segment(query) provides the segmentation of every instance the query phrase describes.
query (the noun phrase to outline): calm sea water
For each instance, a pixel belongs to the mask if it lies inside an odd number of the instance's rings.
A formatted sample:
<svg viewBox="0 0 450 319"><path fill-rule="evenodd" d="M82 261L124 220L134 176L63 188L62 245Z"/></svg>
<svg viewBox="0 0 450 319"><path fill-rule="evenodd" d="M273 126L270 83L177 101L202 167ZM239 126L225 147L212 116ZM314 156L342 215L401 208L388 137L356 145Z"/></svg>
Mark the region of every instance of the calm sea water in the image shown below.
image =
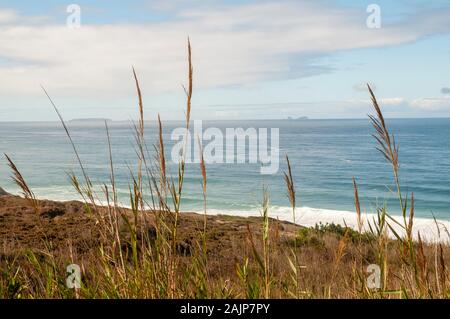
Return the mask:
<svg viewBox="0 0 450 319"><path fill-rule="evenodd" d="M207 166L208 207L215 210L234 211L254 210L260 205L263 187L268 186L271 205L279 207L289 206L282 174L285 169L284 153L289 155L297 188L299 206L336 210L354 211L352 177L357 179L362 206L369 213L375 206L386 204L392 213L400 213L393 190L391 168L376 149L374 140L371 136L373 130L368 120L361 120L253 121L225 121L203 122L204 128L211 126L219 128L224 132L226 127L255 127L280 128L280 169L276 175L261 175L259 164L212 164ZM414 192L417 216L430 217L434 214L437 218L450 220L450 119L390 119L388 124L400 145L400 176L404 192ZM79 175L78 166L70 144L60 123L10 123L0 122L0 153L6 153L11 156L38 197L53 199L71 199L78 198L70 183L67 173L73 171ZM82 124L73 122L68 124L82 160L92 180L99 185L109 180L109 166L107 140L104 124ZM130 169L136 168L137 159L135 151L132 124L127 122L109 122L116 176L122 203L127 204ZM201 187L201 176L198 164L187 164L185 191L182 206L183 210L201 210L203 206ZM0 161L0 186L11 192L18 192L18 188L12 182L6 160L2 157ZM167 142L166 148L169 158L171 131L182 123L166 122L164 126L164 138ZM150 153L156 140L155 123L148 123L146 137ZM177 165L171 163L168 170L176 174Z"/></svg>

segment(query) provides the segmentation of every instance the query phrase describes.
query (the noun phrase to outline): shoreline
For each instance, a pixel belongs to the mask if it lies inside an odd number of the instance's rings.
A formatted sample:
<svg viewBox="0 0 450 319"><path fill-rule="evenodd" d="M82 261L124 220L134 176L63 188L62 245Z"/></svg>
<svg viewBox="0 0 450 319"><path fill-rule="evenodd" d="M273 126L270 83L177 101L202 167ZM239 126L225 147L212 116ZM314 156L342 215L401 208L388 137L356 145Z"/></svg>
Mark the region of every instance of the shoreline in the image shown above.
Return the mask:
<svg viewBox="0 0 450 319"><path fill-rule="evenodd" d="M349 227L357 231L357 217L355 212L336 210L322 209L307 207L296 208L296 224L305 227L314 227L317 223L328 224L332 223ZM416 241L418 238L419 231L421 238L424 242L432 243L437 242L448 244L450 243L450 221L428 218L414 217L413 236ZM289 222L293 222L292 207L279 207L275 206L269 208L269 217ZM206 214L215 215L230 215L240 217L249 217L260 216L259 211L221 210L209 209ZM364 223L363 230L368 230L369 226L377 215L373 213L362 213L362 218ZM403 225L403 216L394 215L391 217ZM402 230L400 226L392 222L391 226L400 234ZM389 232L390 238L396 239L390 230ZM438 231L436 223L440 226ZM198 210L197 213L203 213Z"/></svg>
<svg viewBox="0 0 450 319"><path fill-rule="evenodd" d="M318 223L327 224L336 224L357 230L357 220L356 213L351 211L326 209L303 206L296 208L296 217L295 224L305 227L313 227ZM438 242L446 244L450 244L450 221L441 219L437 219L422 217L414 217L413 238L418 241L418 232L424 242L433 243ZM222 215L240 217L261 217L259 208L247 209L216 209L207 207L207 215L213 216ZM293 221L292 208L287 206L269 206L269 217L292 223ZM370 221L371 223L377 215L373 213L362 213L362 217L364 224L363 231L368 230ZM46 200L59 202L82 201L81 199L73 198L47 198L39 197L38 200ZM189 209L183 209L181 213L188 213L192 212L201 215L205 214L203 210ZM398 234L402 233L401 227L395 223L391 221L391 225ZM390 216L402 225L403 223L403 217L395 214ZM119 201L121 207L129 209L129 205L125 205ZM396 238L389 229L389 234L392 239ZM101 201L99 205L107 206L106 202ZM438 231L436 223L440 226ZM12 194L14 197L19 195Z"/></svg>
<svg viewBox="0 0 450 319"><path fill-rule="evenodd" d="M33 203L23 197L6 195L0 197L0 239L3 249L2 253L7 263L0 263L0 270L9 272L8 261L14 263L13 273L20 273L20 279L27 283L30 277L44 284L48 279L39 272L26 256L31 255L54 266L57 272L65 273L66 265L75 263L96 276L84 275L85 285L96 288L99 282L95 278L107 283L111 269L104 267L112 262L114 274L121 270L121 259L116 255L111 261L110 256L119 251L125 257L126 267L132 267L134 252L139 256L150 257L137 260L139 269L147 274L151 265L157 265L158 275L166 265L167 257L176 260L180 276L199 263L201 256L206 256L208 263L201 270L208 273L211 287L222 287L224 282L236 292L231 297L245 297L246 289L236 271L245 271L256 276L253 280L258 280L263 273L259 261L262 255L267 257L273 271L271 275L275 282L289 282L292 274L291 253L300 261L301 275L310 296L330 296L322 293L332 282L336 289L333 296L344 298L355 297L352 288L346 288L350 280L354 280L355 262L364 262L358 272L365 274L367 265L378 264L377 254L380 248L377 238L363 236L340 227L307 228L303 226L314 226L317 221L328 222L338 222L341 217L347 217L347 226L352 226L351 219L356 223L355 213L338 214L307 208L298 208L297 213L299 225L292 223L290 211L283 208L272 208L266 223L257 210L253 212L210 210L206 217L205 246L201 245L204 220L203 213L183 211L179 216L175 241L170 233L157 231L156 220L158 214L152 210L143 215L140 231L133 236L133 221L130 225L122 218L117 219L114 234L110 233L108 218L101 218L103 213L108 214L108 208L99 204L97 214L90 215L82 201L63 201L38 200L39 211L35 210ZM402 287L401 273L404 269L404 260L401 254L403 243L397 240L387 240L384 251L390 267L389 277L391 289ZM444 266L448 261L450 245L430 244L424 240L423 244L416 243L429 265L438 257ZM151 249L159 249L154 244L156 239L173 248L168 256L167 250L159 250L156 254L164 257L162 265L145 262L152 259ZM282 285L273 287L276 298L289 297ZM124 207L120 214L133 218L132 212ZM223 297L221 290L212 292L214 297ZM197 296L198 290L194 284L191 296ZM87 299L98 294L90 295L89 291L82 296ZM151 282L153 277L144 277L144 282ZM172 218L164 219L170 227ZM419 220L415 222L420 228L423 221ZM143 296L138 292L134 291L133 296ZM57 278L58 282L64 282L65 278ZM425 219L426 225L430 225L430 221ZM264 255L265 247L269 253ZM127 279L121 285L128 284ZM34 286L29 289L34 293Z"/></svg>

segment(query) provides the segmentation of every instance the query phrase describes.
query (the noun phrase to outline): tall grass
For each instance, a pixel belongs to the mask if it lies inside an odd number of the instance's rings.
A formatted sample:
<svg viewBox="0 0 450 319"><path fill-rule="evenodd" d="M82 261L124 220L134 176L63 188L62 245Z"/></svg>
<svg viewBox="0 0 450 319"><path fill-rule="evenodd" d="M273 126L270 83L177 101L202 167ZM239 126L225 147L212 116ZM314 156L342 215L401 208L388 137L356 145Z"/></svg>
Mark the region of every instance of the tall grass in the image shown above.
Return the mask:
<svg viewBox="0 0 450 319"><path fill-rule="evenodd" d="M400 180L399 149L394 137L389 131L380 106L370 86L368 88L376 115L369 116L375 131L374 136L380 152L392 167L394 184L402 213L403 224L391 216L388 207L377 207L374 220L363 220L356 179L352 179L358 232L347 227L323 225L308 229L293 225L302 221L296 218L297 194L290 160L286 155L287 170L284 176L294 224L280 223L270 218L269 195L267 189L263 190L261 217L256 223L246 220L246 240L231 241L237 245L232 256L217 256L218 252L208 248L213 244L217 222L213 228L207 213L207 171L199 137L201 183L204 205L202 225L197 227L191 242L187 243L179 237L187 219L182 218L181 207L186 166L186 152L184 148L176 173L167 170L162 120L158 114L158 135L153 146L156 155L151 158L145 138L145 123L143 98L137 72L132 68L137 95L138 122L134 127L137 168L129 167L129 209L122 207L118 199L114 160L109 129L105 122L110 174L109 181L102 185L102 194L96 193L75 144L59 110L44 88L45 93L57 113L75 154L83 177L81 182L75 173L69 174L72 184L83 200L85 213L94 220L100 235L100 245L92 251L91 259L77 261L73 254L57 254L48 241L45 250L28 250L24 259L15 254L1 261L0 296L7 298L266 298L337 298L341 297L362 298L449 298L448 266L448 246L441 243L424 243L420 234L414 241L414 196L407 197L402 192ZM193 93L193 70L191 45L188 39L187 49L188 65L185 118L186 142L190 124ZM6 156L14 178L37 215L41 213L40 204L11 158ZM76 262L81 263L83 283L80 290L73 291L65 286L65 265ZM366 266L376 263L381 269L381 283L378 289L368 288ZM235 260L232 270L219 267L225 259ZM100 204L99 197L106 198L106 204Z"/></svg>

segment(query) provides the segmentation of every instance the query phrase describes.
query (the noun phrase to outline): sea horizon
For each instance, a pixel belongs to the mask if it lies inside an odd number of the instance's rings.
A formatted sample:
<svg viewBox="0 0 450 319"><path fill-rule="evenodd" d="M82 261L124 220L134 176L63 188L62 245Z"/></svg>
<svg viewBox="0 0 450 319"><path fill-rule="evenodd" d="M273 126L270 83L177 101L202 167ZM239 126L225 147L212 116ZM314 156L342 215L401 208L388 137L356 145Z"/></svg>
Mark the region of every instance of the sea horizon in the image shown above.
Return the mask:
<svg viewBox="0 0 450 319"><path fill-rule="evenodd" d="M278 127L280 134L279 170L272 177L259 174L257 163L212 164L206 166L208 181L208 197L207 208L208 212L253 216L259 214L263 187L267 187L270 194L271 216L288 221L292 219L282 174L286 171L284 156L289 155L295 181L298 185L298 208L308 216L307 225L317 222L342 223L342 214L346 215L349 222L355 211L352 178L357 180L363 213L376 214L376 208L385 205L390 213L397 216L401 214L394 192L388 189L394 187L390 169L378 151L371 135L373 130L369 119L343 119L334 121L330 119L310 119L305 120L237 120L203 121L204 128L213 126L223 130L234 123L244 127ZM401 146L400 160L401 179L405 192L410 194L414 191L416 216L428 220L430 225L434 224L433 218L450 222L450 179L443 177L450 164L450 145L445 139L450 122L447 118L428 119L386 119ZM14 158L37 197L53 200L82 200L72 186L67 174L71 172L80 173L73 151L60 122L11 122L0 126L0 151ZM109 182L109 165L106 135L104 123L68 122L67 124L84 165L95 185L99 186ZM133 125L131 121L113 121L108 123L111 136L113 158L116 166L119 199L127 207L128 195L129 169L136 160L133 148ZM186 189L181 207L183 211L202 212L203 206L200 183L201 177L198 164L187 164L185 183ZM0 173L3 177L0 186L12 193L18 193L19 189L9 177L10 173L4 161L0 166ZM163 135L168 155L173 144L170 136L178 121L163 121ZM149 150L156 141L157 131L151 124L147 129L146 139ZM177 163L168 163L168 174L175 174ZM310 211L326 213L319 218L312 218ZM442 168L439 181L436 180L436 165Z"/></svg>
<svg viewBox="0 0 450 319"><path fill-rule="evenodd" d="M288 118L259 118L225 119L218 118L210 119L204 119L191 117L191 121L198 120L209 122L216 122L221 121L225 122L260 121L334 121L332 120L341 121L350 121L357 120L355 121L364 120L369 121L368 117L357 117L353 118L345 117L315 118L307 117L306 119ZM98 118L92 117L94 118L69 118L64 120L68 123L75 121L80 125L81 120L92 120L104 122L104 120L111 122L123 123L125 122L130 123L130 121L138 121L138 118L134 119L122 119ZM450 116L439 116L421 117L423 116L415 117L393 117L385 116L386 120L422 120L432 119L450 119ZM60 124L61 123L59 119L55 119L53 120L0 120L0 123L56 123ZM180 122L184 123L185 119L182 118L178 119L164 119L164 122ZM144 123L157 123L158 119L144 119Z"/></svg>
<svg viewBox="0 0 450 319"><path fill-rule="evenodd" d="M168 1L154 0L61 2L44 0L37 2L5 1L0 8L0 211L0 299L139 299L152 299L151 310L159 308L170 317L279 317L282 309L294 313L303 306L297 299L450 299L450 79L446 71L450 65L450 1L436 0L359 2L355 1L268 0L264 1Z"/></svg>

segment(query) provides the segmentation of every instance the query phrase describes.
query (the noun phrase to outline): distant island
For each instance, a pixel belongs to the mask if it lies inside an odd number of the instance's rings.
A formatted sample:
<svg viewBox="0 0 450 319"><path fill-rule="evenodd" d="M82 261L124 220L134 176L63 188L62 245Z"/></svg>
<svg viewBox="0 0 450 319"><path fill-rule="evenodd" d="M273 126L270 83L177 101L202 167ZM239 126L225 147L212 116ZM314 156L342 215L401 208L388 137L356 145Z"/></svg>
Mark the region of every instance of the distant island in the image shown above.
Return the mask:
<svg viewBox="0 0 450 319"><path fill-rule="evenodd" d="M103 118L81 118L77 119L73 119L68 122L77 123L90 123L105 122L112 122L112 120L111 119Z"/></svg>
<svg viewBox="0 0 450 319"><path fill-rule="evenodd" d="M290 117L290 116L286 119L289 120L307 120L310 119L306 116L302 116L297 118Z"/></svg>

